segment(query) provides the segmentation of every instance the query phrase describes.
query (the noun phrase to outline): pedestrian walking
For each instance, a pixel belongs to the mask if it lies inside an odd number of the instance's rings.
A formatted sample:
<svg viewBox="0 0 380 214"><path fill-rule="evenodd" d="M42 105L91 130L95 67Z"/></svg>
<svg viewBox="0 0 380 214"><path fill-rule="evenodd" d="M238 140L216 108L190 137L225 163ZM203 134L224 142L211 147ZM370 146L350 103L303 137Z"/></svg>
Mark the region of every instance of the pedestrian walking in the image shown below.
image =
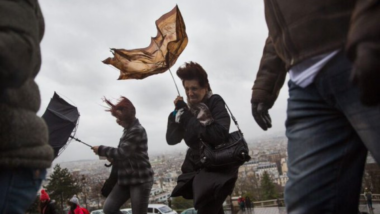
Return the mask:
<svg viewBox="0 0 380 214"><path fill-rule="evenodd" d="M203 167L200 160L201 142L202 141L212 146L223 144L229 135L230 119L222 97L212 92L206 71L197 63L193 62L189 62L177 70L177 76L180 77L187 96L187 103L182 96L176 97L174 101L175 110L169 113L166 137L168 145L174 145L184 141L189 148L187 152L181 168L182 174L178 177L177 184L172 193L172 197L176 197L181 196L187 199L193 199L194 206L197 210L198 214L223 214L223 204L227 197L232 193L238 174L238 166L229 166L213 170L209 170Z"/></svg>
<svg viewBox="0 0 380 214"><path fill-rule="evenodd" d="M123 133L117 147L111 147L102 145L92 147L95 154L105 157L112 163L117 175L117 182L113 187L106 199L103 210L105 214L123 214L119 211L121 207L127 200L131 199L131 206L134 214L146 214L148 208L150 192L153 184L153 171L149 160L148 151L148 137L145 129L136 117L136 111L135 107L131 101L125 97L121 97L118 103L115 105L105 98L104 100L110 107L109 111L116 119L117 124L123 128Z"/></svg>
<svg viewBox="0 0 380 214"><path fill-rule="evenodd" d="M252 91L251 103L253 118L264 131L273 126L268 110L272 108L278 96L287 74L289 74L288 88L289 96L287 109L286 134L288 141L288 180L286 184L284 200L289 214L332 213L357 214L358 202L365 163L368 151L370 151L377 163L380 164L380 110L380 26L376 20L380 20L380 1L346 0L312 1L295 0L264 0L265 16L269 33L264 48L262 57Z"/></svg>
<svg viewBox="0 0 380 214"><path fill-rule="evenodd" d="M49 196L47 192L43 189L41 190L40 199L40 213L43 214L56 214L57 212L56 213L55 201L52 201Z"/></svg>

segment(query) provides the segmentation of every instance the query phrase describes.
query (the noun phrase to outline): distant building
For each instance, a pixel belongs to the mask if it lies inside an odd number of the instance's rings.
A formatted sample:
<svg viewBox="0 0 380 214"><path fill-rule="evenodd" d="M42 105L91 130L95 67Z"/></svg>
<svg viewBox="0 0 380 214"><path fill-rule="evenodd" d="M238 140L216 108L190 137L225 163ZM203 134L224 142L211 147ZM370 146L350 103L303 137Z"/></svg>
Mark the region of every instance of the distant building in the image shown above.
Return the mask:
<svg viewBox="0 0 380 214"><path fill-rule="evenodd" d="M279 177L279 173L277 167L278 166L274 163L267 162L263 163L259 163L256 170L256 176L257 174L260 180L265 172L269 173L268 174L273 180Z"/></svg>
<svg viewBox="0 0 380 214"><path fill-rule="evenodd" d="M151 203L165 203L169 200L167 199L170 198L171 193L160 193L162 194L155 195L151 197L149 198L151 199L149 199Z"/></svg>

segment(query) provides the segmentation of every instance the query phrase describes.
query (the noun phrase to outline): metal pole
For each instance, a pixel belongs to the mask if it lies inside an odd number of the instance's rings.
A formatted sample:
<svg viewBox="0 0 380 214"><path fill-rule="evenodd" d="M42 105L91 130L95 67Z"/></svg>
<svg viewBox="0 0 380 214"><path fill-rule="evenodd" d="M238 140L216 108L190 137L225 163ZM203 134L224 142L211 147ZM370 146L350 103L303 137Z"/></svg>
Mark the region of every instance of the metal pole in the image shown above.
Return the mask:
<svg viewBox="0 0 380 214"><path fill-rule="evenodd" d="M230 204L231 214L233 214L233 208L232 195L230 195Z"/></svg>
<svg viewBox="0 0 380 214"><path fill-rule="evenodd" d="M92 146L84 142L79 139L74 137L75 136L71 136L69 137L79 142L92 148Z"/></svg>

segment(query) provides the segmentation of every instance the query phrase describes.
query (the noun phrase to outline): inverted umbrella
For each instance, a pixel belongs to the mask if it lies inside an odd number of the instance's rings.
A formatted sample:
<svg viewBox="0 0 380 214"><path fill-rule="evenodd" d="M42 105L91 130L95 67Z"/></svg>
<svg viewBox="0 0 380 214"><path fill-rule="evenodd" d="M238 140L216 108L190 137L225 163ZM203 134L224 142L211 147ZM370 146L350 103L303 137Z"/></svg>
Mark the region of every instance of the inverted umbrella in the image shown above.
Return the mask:
<svg viewBox="0 0 380 214"><path fill-rule="evenodd" d="M186 32L185 24L179 9L176 5L171 11L163 15L156 21L157 33L156 37L152 38L149 46L145 48L128 50L122 49L110 49L114 56L115 57L105 59L103 63L112 65L120 70L119 80L124 79L142 79L155 74L162 73L169 69L176 61L185 48L188 42L188 38Z"/></svg>
<svg viewBox="0 0 380 214"><path fill-rule="evenodd" d="M73 137L76 133L79 117L80 115L78 111L77 107L73 106L63 99L55 92L45 112L42 117L45 121L48 127L49 133L49 144L53 147L54 151L55 158L60 154L61 154L71 140L71 138L77 139ZM87 145L91 147L90 145L86 144Z"/></svg>

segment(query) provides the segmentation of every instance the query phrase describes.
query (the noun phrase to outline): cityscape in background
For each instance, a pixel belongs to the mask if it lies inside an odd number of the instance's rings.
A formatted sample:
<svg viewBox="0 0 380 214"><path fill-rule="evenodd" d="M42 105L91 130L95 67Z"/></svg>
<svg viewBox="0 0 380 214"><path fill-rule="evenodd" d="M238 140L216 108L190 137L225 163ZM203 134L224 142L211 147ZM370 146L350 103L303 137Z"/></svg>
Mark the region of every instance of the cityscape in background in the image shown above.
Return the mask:
<svg viewBox="0 0 380 214"><path fill-rule="evenodd" d="M278 197L283 204L283 193L284 187L288 179L287 175L287 140L285 136L281 135L275 135L265 138L253 140L246 139L250 150L251 160L243 165L239 168L239 176L234 188L230 202L240 196L249 196L259 206L262 200L260 188L260 184L264 174L268 175L276 190ZM105 160L81 160L77 161L58 163L62 169L66 168L80 183L82 190L78 195L82 205L86 205L91 210L102 208L105 198L100 195L100 190L105 180L109 177L110 171L110 167L104 166L109 162ZM154 182L150 198L150 203L159 203L168 204L170 199L170 195L173 189L176 185L177 178L181 173L181 166L185 158L186 148L179 151L154 155L150 155L150 160L154 173ZM370 155L367 159L367 165L363 180L363 186L369 187L375 193L380 193L380 169ZM44 187L49 183L49 179L54 170L54 166L48 170L47 179L43 184ZM126 202L125 207L130 207L129 202ZM274 202L273 206L278 205Z"/></svg>

